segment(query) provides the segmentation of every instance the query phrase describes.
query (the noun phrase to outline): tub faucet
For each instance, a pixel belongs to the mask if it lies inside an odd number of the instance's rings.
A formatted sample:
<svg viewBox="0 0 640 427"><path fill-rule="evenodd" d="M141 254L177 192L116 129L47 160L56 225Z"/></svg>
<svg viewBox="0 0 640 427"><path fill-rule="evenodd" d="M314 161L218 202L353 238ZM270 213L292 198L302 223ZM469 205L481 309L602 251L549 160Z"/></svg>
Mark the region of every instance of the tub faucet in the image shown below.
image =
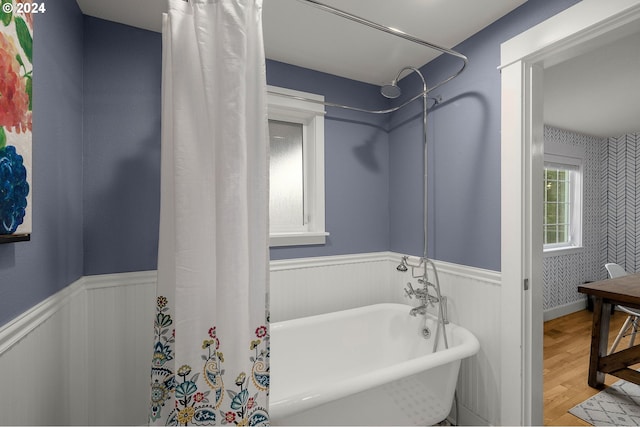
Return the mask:
<svg viewBox="0 0 640 427"><path fill-rule="evenodd" d="M416 289L412 286L411 282L407 282L406 286L404 290L406 295L410 300L414 296L421 301L425 302L429 301L431 297L429 294L428 289L424 286L421 288Z"/></svg>
<svg viewBox="0 0 640 427"><path fill-rule="evenodd" d="M448 341L445 326L448 322L447 313L447 300L441 293L437 269L433 261L426 257L427 250L425 246L425 257L419 258L419 262L413 264L409 263L409 256L403 256L401 263L396 269L400 271L406 271L407 264L412 267L412 278L416 279L420 287L416 290L409 281L404 289L405 295L411 300L414 296L422 305L411 309L409 314L414 317L419 314L427 316L427 306L437 306L437 328L433 346L433 352L437 351L441 331L445 348L448 348ZM429 282L428 270L430 265L435 281ZM428 337L430 332L426 325L423 331L423 336ZM413 269L423 267L417 276ZM435 295L431 294L429 288L432 288Z"/></svg>
<svg viewBox="0 0 640 427"><path fill-rule="evenodd" d="M410 310L410 315L415 317L417 314L424 315L426 314L426 306L424 303L423 305L416 307Z"/></svg>

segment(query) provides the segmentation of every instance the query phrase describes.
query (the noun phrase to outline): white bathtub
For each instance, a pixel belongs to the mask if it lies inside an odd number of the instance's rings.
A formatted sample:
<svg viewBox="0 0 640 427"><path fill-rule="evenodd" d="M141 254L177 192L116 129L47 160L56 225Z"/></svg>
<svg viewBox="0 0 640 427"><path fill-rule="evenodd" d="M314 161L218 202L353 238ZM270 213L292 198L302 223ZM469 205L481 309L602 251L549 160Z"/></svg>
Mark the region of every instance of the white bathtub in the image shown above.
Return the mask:
<svg viewBox="0 0 640 427"><path fill-rule="evenodd" d="M427 323L432 333L430 339L423 339L424 316L409 316L411 306L400 304L379 304L364 307L275 323L271 324L270 385L270 417L272 425L432 425L445 419L450 412L461 360L477 353L479 346L477 339L466 329L452 324L446 325L449 348L432 353L437 319L428 316ZM441 343L438 348L444 348L440 333Z"/></svg>

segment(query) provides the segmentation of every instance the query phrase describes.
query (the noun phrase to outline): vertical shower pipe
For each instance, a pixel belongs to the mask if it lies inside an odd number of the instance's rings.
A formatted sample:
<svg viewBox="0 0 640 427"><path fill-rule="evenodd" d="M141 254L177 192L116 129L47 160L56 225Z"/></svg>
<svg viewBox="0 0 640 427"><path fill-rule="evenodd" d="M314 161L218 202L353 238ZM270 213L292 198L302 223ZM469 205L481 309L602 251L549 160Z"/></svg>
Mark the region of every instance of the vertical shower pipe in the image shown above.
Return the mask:
<svg viewBox="0 0 640 427"><path fill-rule="evenodd" d="M428 188L427 165L428 158L427 147L427 93L450 81L462 73L468 63L468 59L465 55L450 49L425 41L395 28L385 26L322 3L315 0L297 0L300 2L355 22L436 50L455 57L464 61L458 71L428 89L422 73L416 67L405 67L400 73L406 69L410 69L418 74L423 82L423 92L415 96L399 106L388 110L372 111L360 108L322 102L324 104L348 109L373 113L387 113L396 111L423 95L423 130L424 152L424 212L423 219L424 237L423 258L425 265L425 282L427 278L427 267L429 263L434 270L435 286L440 301L441 298L439 280L435 264L428 257L428 222L427 207ZM447 339L444 330L444 315L441 302L439 301L439 316L442 323L445 346L448 347ZM438 327L435 344L437 344Z"/></svg>
<svg viewBox="0 0 640 427"><path fill-rule="evenodd" d="M428 203L428 181L427 168L428 162L427 139L427 112L428 104L427 95L428 91L426 81L421 71L417 67L407 66L400 70L394 82L397 82L400 78L403 72L407 71L411 71L417 74L420 78L423 84L423 89L421 94L423 99L422 121L423 133L422 131L423 153L423 157L424 165L423 169L424 173L423 182L423 207L424 211L423 220L423 235L424 239L423 244L423 258L426 262L428 258L428 217L427 213Z"/></svg>
<svg viewBox="0 0 640 427"><path fill-rule="evenodd" d="M423 168L424 173L423 180L423 233L424 231L423 250L425 288L428 288L428 268L430 263L434 273L435 289L437 294L438 302L438 319L433 351L437 350L440 328L442 329L445 348L448 348L448 340L446 335L445 322L442 297L440 289L438 273L435 265L428 256L428 193L429 195L428 186L428 140L427 109L428 105L427 96L428 91L426 81L421 71L414 67L406 67L406 69L410 69L420 76L423 83L423 156L424 165Z"/></svg>
<svg viewBox="0 0 640 427"><path fill-rule="evenodd" d="M428 263L434 269L435 285L438 299L439 313L439 319L434 346L434 353L437 347L440 324L442 325L445 348L448 348L442 305L438 274L435 264L428 257L428 217L427 213L428 203L428 174L427 163L428 159L427 144L427 93L454 79L464 71L468 63L468 58L464 55L455 51L420 39L395 28L384 26L314 0L297 0L300 2L317 8L341 17L378 30L436 50L462 60L462 64L458 71L438 83L427 89L426 82L422 74L418 69L411 67L405 67L414 71L423 79L423 92L415 96L396 107L386 110L380 110L376 111L319 101L323 104L352 110L380 114L384 114L397 111L415 100L422 95L423 99L424 182L423 221L424 235L423 260L425 267L424 279L426 284ZM458 412L457 392L453 396L456 404L456 423L459 419ZM319 102L314 100L311 102Z"/></svg>
<svg viewBox="0 0 640 427"><path fill-rule="evenodd" d="M423 82L423 92L414 97L397 107L387 110L373 111L341 105L326 103L324 104L350 109L375 113L386 113L396 111L405 106L422 95L423 97L423 136L425 147L424 158L425 164L424 169L425 173L424 182L425 188L424 207L425 211L424 218L424 245L423 258L428 260L428 254L427 229L428 225L427 216L427 152L426 148L427 140L427 93L437 88L453 79L462 73L468 64L468 58L464 55L455 51L426 41L404 32L398 29L379 24L339 9L314 0L297 0L300 2L317 8L324 11L389 34L438 51L455 57L462 60L462 65L456 72L428 89L424 78L421 72L415 67L406 67L401 70L398 76L405 70L411 70L417 73L421 78Z"/></svg>
<svg viewBox="0 0 640 427"><path fill-rule="evenodd" d="M428 296L428 288L429 284L428 275L428 268L430 264L434 271L435 282L434 287L437 295L438 305L438 320L436 334L433 351L436 351L439 339L440 325L442 325L444 343L446 348L448 348L448 340L446 336L444 313L442 306L442 296L440 291L439 280L435 264L428 258L428 165L427 98L428 91L425 78L419 68L408 66L401 69L390 85L384 87L381 91L384 96L393 97L402 93L397 86L397 82L405 71L410 71L416 73L420 78L423 84L423 89L422 94L423 98L422 123L423 133L422 131L423 159L424 162L423 169L423 254L420 266L424 263L423 284ZM387 88L395 88L396 91L385 91Z"/></svg>
<svg viewBox="0 0 640 427"><path fill-rule="evenodd" d="M428 142L427 131L427 87L426 82L421 72L417 69L414 71L422 78L423 84L423 141L424 145L423 149L424 151L423 155L424 163L424 188L423 190L424 194L423 207L424 211L423 220L424 235L423 258L425 259L425 263L428 258L428 182L428 147L427 140ZM425 272L427 267L425 264Z"/></svg>

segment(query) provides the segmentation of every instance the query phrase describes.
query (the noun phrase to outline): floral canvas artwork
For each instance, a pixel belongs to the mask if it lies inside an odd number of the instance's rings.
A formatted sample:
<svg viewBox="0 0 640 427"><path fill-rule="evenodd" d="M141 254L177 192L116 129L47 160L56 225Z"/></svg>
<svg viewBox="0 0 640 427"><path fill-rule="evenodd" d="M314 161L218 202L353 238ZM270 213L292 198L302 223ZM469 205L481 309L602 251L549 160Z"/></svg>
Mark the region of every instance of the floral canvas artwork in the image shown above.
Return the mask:
<svg viewBox="0 0 640 427"><path fill-rule="evenodd" d="M33 13L25 13L27 0L0 0L1 5L0 16L0 236L31 233L32 126L33 26Z"/></svg>

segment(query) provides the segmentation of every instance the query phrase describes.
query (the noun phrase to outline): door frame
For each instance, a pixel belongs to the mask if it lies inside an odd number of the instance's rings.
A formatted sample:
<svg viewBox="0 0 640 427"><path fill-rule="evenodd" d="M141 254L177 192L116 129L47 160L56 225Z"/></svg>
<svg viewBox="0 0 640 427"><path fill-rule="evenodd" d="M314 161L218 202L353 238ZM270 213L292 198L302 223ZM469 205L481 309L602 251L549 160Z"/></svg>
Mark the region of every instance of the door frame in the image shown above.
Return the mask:
<svg viewBox="0 0 640 427"><path fill-rule="evenodd" d="M505 42L501 46L501 77L502 83L501 106L501 268L502 272L501 303L501 371L500 424L505 425L543 425L542 342L543 336L542 221L542 175L544 150L543 131L543 91L544 69L630 34L640 31L640 0L584 0L575 5Z"/></svg>

